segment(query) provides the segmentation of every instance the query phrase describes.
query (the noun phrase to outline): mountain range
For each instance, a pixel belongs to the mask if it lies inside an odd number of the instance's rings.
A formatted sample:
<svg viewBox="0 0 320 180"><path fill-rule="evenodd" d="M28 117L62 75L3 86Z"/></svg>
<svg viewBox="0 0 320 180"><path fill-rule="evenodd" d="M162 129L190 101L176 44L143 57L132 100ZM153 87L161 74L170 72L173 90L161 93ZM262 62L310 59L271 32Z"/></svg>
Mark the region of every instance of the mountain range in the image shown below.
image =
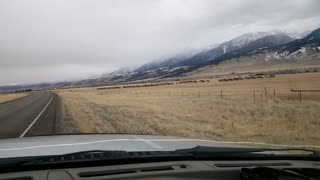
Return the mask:
<svg viewBox="0 0 320 180"><path fill-rule="evenodd" d="M196 54L179 56L175 56L159 62L148 63L133 70L122 73L113 73L107 74L96 79L97 80L90 83L97 84L113 84L133 81L151 79L161 79L169 77L179 77L179 76L199 68L211 65L217 65L225 61L241 57L259 54L266 54L267 58L281 59L306 56L314 54L319 54L320 47L319 46L320 41L319 38L319 34L320 28L308 34L303 33L299 34L300 39L293 38L292 34L288 34L280 32L265 32L247 33L222 43L216 47L202 51ZM272 53L272 58L270 55Z"/></svg>
<svg viewBox="0 0 320 180"><path fill-rule="evenodd" d="M287 63L292 59L302 59L306 57L311 57L314 59L319 59L315 62L320 64L320 28L312 31L308 34L304 33L294 36L290 34L279 32L263 32L247 33L218 45L212 46L201 51L195 51L188 53L181 54L158 61L145 64L137 68L123 68L111 73L106 73L97 78L90 79L74 82L50 84L43 86L42 84L41 88L53 87L57 86L62 87L87 86L109 85L136 81L155 80L171 77L180 77L185 74L204 67L213 66L211 65L218 66L223 62L241 58L242 57L250 58L259 55L263 55L265 62L274 61L274 63L284 63L280 60L285 59ZM15 87L6 88L6 90L12 89ZM299 37L301 39L296 39L295 37ZM0 87L0 91L4 89Z"/></svg>

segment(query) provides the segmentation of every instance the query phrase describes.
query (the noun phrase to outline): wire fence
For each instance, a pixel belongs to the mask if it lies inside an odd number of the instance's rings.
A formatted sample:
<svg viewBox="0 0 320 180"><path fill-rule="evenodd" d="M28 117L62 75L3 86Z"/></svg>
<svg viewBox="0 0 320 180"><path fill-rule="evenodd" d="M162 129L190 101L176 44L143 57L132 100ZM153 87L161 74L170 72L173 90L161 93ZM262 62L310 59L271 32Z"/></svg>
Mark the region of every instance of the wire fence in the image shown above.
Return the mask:
<svg viewBox="0 0 320 180"><path fill-rule="evenodd" d="M245 97L253 100L254 101L258 101L274 99L278 98L279 99L293 100L297 100L301 102L304 100L315 99L320 99L320 94L314 94L320 92L320 90L291 90L285 91L281 90L281 91L274 88L264 88L258 88L243 90L238 90L220 89L216 88L213 90L204 90L195 88L191 89L176 88L166 89L130 89L132 90L124 89L109 89L105 90L95 91L96 94L101 95L117 95L139 97L184 97L203 98L214 97L218 98L239 97Z"/></svg>

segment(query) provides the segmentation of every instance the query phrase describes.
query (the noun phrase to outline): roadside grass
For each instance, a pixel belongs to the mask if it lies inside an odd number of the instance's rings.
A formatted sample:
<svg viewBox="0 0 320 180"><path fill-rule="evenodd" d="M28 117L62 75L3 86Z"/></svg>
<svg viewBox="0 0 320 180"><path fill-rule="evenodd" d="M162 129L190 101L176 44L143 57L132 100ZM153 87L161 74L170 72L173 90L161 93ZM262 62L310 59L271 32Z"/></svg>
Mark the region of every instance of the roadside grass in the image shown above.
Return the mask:
<svg viewBox="0 0 320 180"><path fill-rule="evenodd" d="M30 95L30 93L2 93L4 94L0 94L0 103L2 103L13 100L24 97Z"/></svg>

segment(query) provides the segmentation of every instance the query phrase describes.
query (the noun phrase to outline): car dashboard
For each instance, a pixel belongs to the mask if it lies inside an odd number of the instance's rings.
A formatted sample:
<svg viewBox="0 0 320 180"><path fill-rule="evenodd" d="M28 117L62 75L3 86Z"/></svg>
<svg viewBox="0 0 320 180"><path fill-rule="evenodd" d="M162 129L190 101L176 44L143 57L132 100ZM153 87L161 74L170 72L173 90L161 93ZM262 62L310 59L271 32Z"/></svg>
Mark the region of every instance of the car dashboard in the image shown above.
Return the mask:
<svg viewBox="0 0 320 180"><path fill-rule="evenodd" d="M271 160L255 161L249 160L251 161L181 161L165 162L145 163L121 165L73 168L29 171L25 171L5 173L0 173L0 179L11 180L83 180L98 180L121 179L135 180L136 179L186 179L234 179L268 179L272 175L277 176L273 173L279 173L277 180L281 176L287 176L291 179L290 172L294 179L320 179L320 163L313 161L294 160L286 161ZM258 178L255 176L261 176Z"/></svg>

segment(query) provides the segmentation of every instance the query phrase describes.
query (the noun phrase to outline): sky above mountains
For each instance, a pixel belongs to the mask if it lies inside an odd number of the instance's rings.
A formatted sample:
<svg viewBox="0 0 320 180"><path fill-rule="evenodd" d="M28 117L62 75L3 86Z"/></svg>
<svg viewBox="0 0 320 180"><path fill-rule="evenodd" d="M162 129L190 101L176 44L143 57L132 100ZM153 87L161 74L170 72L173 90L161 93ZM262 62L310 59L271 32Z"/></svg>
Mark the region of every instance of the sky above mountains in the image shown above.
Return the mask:
<svg viewBox="0 0 320 180"><path fill-rule="evenodd" d="M320 0L268 0L263 1L251 0L105 0L30 0L26 1L14 0L1 0L0 5L0 85L6 85L73 80L88 78L126 66L135 66L158 59L165 58L186 51L204 48L213 44L217 44L248 32L269 31L279 30L287 32L303 32L320 27Z"/></svg>

